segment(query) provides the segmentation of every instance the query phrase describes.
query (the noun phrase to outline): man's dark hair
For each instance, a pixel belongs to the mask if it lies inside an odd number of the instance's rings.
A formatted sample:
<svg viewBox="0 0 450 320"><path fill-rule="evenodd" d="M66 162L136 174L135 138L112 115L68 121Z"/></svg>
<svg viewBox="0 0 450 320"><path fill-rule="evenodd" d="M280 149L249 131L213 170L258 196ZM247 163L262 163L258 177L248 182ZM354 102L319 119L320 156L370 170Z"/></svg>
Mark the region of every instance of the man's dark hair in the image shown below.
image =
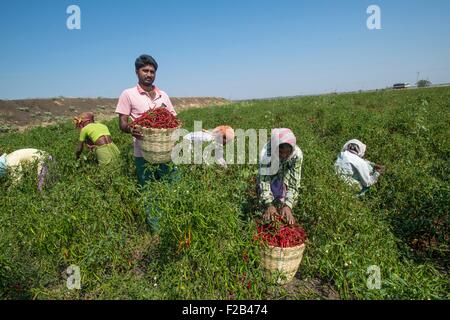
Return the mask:
<svg viewBox="0 0 450 320"><path fill-rule="evenodd" d="M135 62L135 66L136 70L140 70L139 69L148 65L153 65L155 69L155 72L158 68L158 65L154 58L153 57L149 55L143 54L137 58Z"/></svg>

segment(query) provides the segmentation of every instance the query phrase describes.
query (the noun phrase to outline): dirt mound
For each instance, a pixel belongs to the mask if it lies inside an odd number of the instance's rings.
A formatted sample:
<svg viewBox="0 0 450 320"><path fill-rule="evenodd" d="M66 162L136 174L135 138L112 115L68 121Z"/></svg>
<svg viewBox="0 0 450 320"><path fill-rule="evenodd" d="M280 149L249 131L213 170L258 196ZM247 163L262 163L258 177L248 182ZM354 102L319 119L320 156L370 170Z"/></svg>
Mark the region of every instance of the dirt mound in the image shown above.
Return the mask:
<svg viewBox="0 0 450 320"><path fill-rule="evenodd" d="M15 130L30 126L43 125L69 119L82 112L89 111L94 112L99 119L108 119L117 116L114 112L117 104L118 99L110 98L76 98L56 97L58 98L46 99L4 100L0 100L0 132ZM209 106L217 106L231 103L224 98L209 97L191 97L187 98L170 98L177 112L192 108L199 108Z"/></svg>

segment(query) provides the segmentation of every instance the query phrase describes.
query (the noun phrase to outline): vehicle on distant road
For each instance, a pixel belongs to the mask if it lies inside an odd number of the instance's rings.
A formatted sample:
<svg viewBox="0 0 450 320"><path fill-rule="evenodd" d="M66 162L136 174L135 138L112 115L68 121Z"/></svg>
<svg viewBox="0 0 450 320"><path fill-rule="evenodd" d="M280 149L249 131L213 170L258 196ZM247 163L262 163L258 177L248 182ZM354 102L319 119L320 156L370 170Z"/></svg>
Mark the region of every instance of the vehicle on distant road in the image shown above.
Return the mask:
<svg viewBox="0 0 450 320"><path fill-rule="evenodd" d="M405 89L410 87L410 84L408 83L397 83L393 85L393 89Z"/></svg>

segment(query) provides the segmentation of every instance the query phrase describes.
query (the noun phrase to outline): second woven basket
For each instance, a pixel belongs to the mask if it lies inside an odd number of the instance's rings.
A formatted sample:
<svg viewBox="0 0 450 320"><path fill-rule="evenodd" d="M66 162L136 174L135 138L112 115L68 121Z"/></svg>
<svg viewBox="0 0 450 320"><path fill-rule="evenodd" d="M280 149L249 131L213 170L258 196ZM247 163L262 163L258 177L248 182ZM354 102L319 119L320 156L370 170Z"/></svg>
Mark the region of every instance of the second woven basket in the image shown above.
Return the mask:
<svg viewBox="0 0 450 320"><path fill-rule="evenodd" d="M277 284L283 285L289 283L294 277L298 269L302 259L305 247L304 243L299 246L286 248L270 246L266 246L261 248L261 261L262 265L266 270L266 276L272 277L274 273L278 273Z"/></svg>

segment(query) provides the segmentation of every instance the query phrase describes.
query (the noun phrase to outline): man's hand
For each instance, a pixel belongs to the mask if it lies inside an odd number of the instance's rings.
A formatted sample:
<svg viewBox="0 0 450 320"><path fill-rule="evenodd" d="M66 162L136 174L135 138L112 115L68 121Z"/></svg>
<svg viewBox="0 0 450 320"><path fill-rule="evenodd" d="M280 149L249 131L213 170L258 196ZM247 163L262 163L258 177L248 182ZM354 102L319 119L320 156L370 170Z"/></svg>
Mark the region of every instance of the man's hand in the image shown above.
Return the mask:
<svg viewBox="0 0 450 320"><path fill-rule="evenodd" d="M275 206L274 205L270 205L266 210L264 214L263 215L263 219L267 221L274 221L275 219L276 213L277 215L277 210Z"/></svg>
<svg viewBox="0 0 450 320"><path fill-rule="evenodd" d="M137 129L130 125L130 124L128 121L129 115L119 114L119 127L122 132L129 133L134 137L138 139L142 139L143 137L143 135L141 131Z"/></svg>
<svg viewBox="0 0 450 320"><path fill-rule="evenodd" d="M378 164L376 164L374 168L375 170L376 171L380 173L381 174L383 174L385 171L385 166Z"/></svg>
<svg viewBox="0 0 450 320"><path fill-rule="evenodd" d="M281 210L281 216L287 221L289 225L291 225L295 224L295 218L293 217L291 208L288 206L284 206Z"/></svg>
<svg viewBox="0 0 450 320"><path fill-rule="evenodd" d="M130 132L132 136L138 139L143 139L143 133L138 129L134 127L130 126L129 129L130 127Z"/></svg>

